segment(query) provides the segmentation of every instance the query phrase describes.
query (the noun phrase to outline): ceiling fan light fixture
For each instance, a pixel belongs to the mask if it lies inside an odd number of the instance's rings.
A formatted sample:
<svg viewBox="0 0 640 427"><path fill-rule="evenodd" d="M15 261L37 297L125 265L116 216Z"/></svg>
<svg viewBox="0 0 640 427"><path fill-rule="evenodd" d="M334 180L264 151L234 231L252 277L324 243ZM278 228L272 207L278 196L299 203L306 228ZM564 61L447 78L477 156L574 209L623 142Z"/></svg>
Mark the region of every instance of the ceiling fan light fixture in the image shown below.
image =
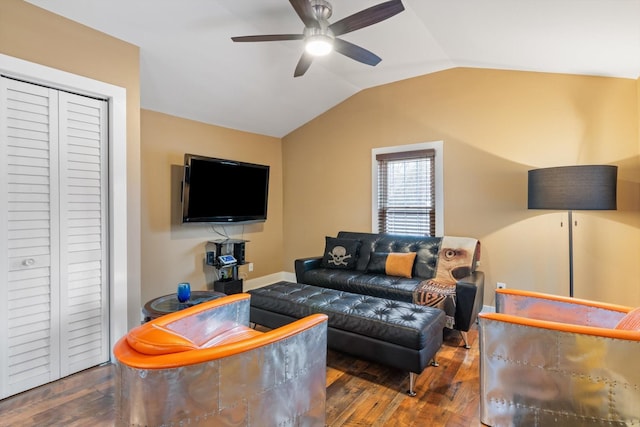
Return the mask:
<svg viewBox="0 0 640 427"><path fill-rule="evenodd" d="M305 50L310 54L316 56L323 56L329 54L333 49L333 40L330 36L318 34L307 37L305 46Z"/></svg>
<svg viewBox="0 0 640 427"><path fill-rule="evenodd" d="M304 40L304 51L299 60L294 71L294 77L299 77L305 74L315 57L326 55L334 50L347 57L364 64L374 66L380 62L381 58L369 51L359 46L337 37L383 21L403 11L404 7L401 0L389 0L354 13L334 23L330 23L328 19L332 16L332 7L328 0L288 0L305 26L301 34L273 34L232 37L233 42L260 42L271 41Z"/></svg>

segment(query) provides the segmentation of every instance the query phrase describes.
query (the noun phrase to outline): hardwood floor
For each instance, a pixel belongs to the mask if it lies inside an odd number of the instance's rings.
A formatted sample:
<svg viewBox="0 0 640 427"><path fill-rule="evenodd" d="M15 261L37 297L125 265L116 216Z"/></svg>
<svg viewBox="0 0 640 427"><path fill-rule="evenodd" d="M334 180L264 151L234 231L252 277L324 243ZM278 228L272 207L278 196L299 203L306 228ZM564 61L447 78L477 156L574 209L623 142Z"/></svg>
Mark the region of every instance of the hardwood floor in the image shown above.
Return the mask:
<svg viewBox="0 0 640 427"><path fill-rule="evenodd" d="M367 427L371 426L410 427L454 427L483 426L479 421L479 353L477 340L478 334L475 327L468 333L472 348L465 349L457 332L446 333L444 343L438 354L439 367L427 367L417 379L415 389L417 396L411 397L405 393L408 387L408 374L332 351L328 352L326 422L328 427ZM113 365L103 365L0 401L0 426L51 426L78 427L85 426L98 427L114 425L114 392Z"/></svg>

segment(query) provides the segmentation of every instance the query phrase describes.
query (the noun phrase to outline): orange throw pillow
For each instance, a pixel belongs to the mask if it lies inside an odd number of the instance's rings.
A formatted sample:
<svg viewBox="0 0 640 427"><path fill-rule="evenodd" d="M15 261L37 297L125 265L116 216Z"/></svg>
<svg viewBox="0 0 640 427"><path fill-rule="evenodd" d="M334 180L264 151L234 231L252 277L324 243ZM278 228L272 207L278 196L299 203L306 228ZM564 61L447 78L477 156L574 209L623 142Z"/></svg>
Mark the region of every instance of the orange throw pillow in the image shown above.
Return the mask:
<svg viewBox="0 0 640 427"><path fill-rule="evenodd" d="M385 271L387 275L411 278L414 261L416 257L416 252L409 252L407 253L389 253L386 260Z"/></svg>

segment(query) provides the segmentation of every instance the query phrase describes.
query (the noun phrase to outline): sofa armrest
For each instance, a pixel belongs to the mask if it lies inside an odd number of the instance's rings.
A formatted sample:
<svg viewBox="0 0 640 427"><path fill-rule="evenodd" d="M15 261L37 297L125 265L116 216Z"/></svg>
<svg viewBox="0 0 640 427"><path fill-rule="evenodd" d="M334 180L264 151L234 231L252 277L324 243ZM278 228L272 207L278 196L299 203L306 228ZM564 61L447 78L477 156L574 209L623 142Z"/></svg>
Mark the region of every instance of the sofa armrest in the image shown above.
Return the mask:
<svg viewBox="0 0 640 427"><path fill-rule="evenodd" d="M483 306L484 290L484 273L481 271L475 271L470 275L456 282L456 304L455 321L456 329L465 332L467 332L476 320L478 314L481 310Z"/></svg>
<svg viewBox="0 0 640 427"><path fill-rule="evenodd" d="M304 273L310 270L320 268L322 259L321 255L316 257L311 257L296 259L294 263L296 278L297 283L304 283L303 281Z"/></svg>

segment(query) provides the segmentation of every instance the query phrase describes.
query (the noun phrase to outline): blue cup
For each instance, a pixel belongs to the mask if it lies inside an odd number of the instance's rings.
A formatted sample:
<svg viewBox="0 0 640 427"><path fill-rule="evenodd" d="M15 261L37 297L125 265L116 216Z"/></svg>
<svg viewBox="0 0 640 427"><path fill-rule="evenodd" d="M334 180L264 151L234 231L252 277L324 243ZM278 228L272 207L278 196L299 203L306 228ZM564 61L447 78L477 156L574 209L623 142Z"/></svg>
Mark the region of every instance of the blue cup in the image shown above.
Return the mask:
<svg viewBox="0 0 640 427"><path fill-rule="evenodd" d="M178 301L182 303L186 302L190 299L191 293L190 284L186 282L182 282L184 283L179 283L177 287L177 297Z"/></svg>

